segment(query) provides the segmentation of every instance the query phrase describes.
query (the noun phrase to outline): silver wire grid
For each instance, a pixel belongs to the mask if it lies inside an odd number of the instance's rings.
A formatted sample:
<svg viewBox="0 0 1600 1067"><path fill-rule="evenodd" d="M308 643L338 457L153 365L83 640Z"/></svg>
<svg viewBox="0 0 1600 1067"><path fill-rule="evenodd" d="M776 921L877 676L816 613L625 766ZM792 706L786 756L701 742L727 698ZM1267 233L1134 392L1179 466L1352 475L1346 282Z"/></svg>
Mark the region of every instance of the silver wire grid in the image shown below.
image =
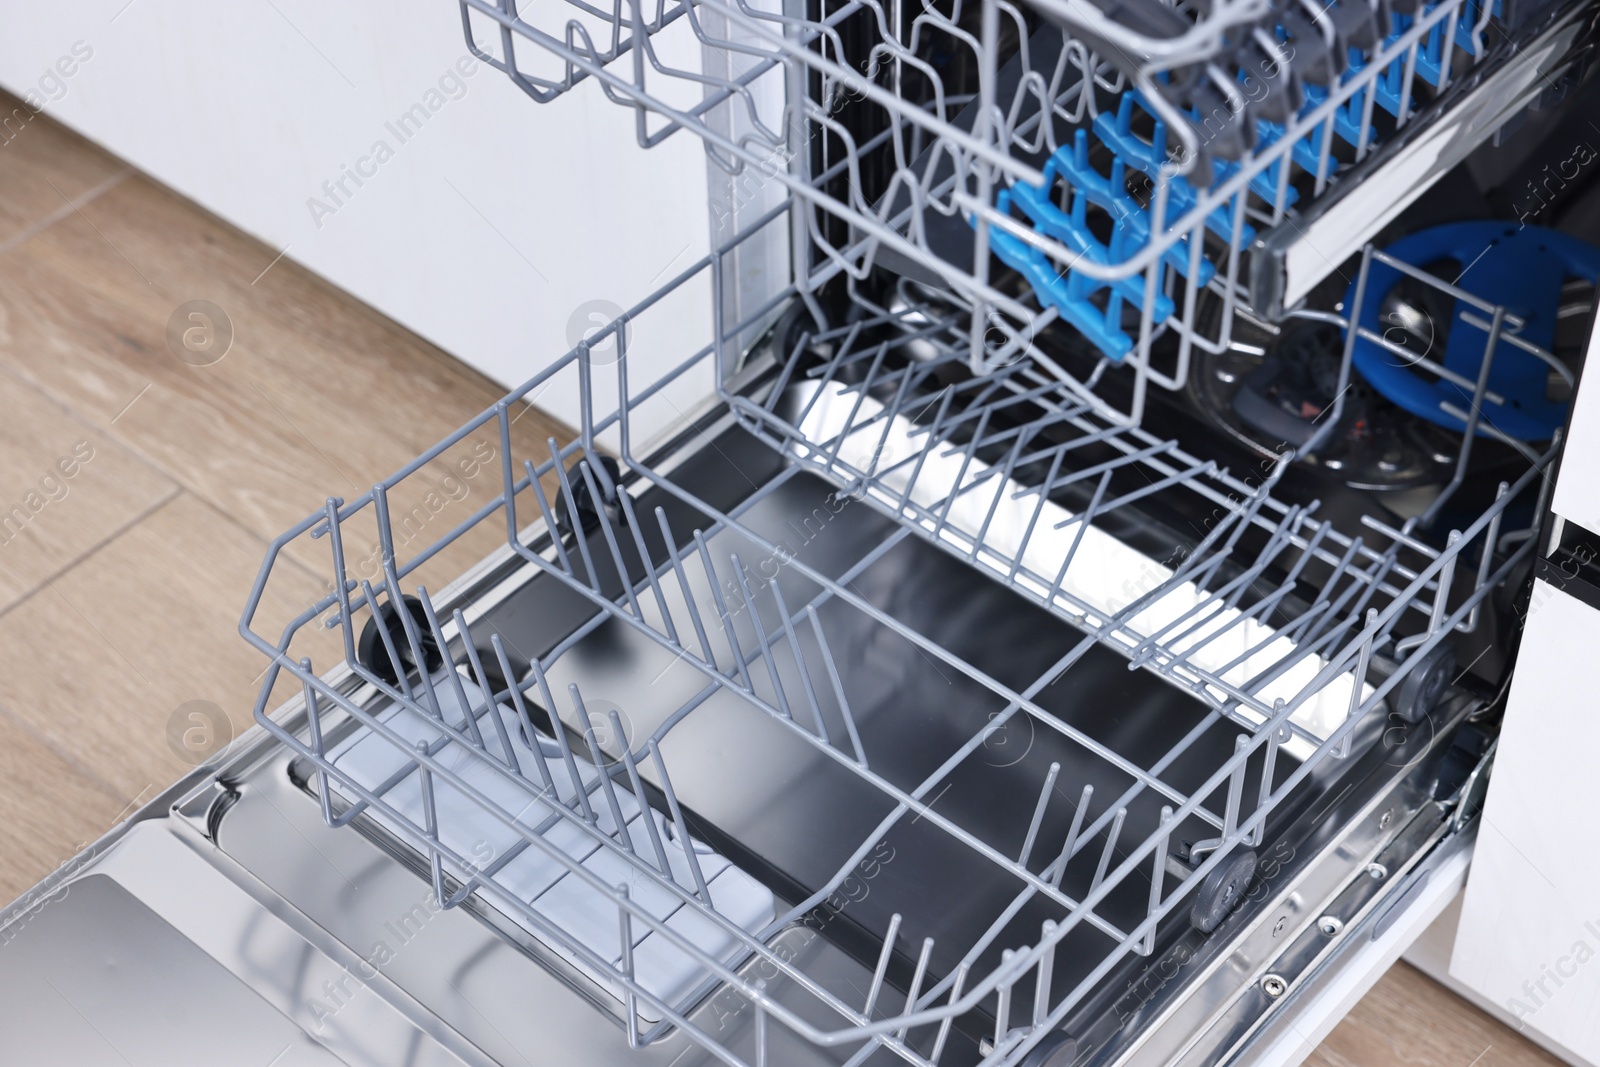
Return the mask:
<svg viewBox="0 0 1600 1067"><path fill-rule="evenodd" d="M881 1054L926 1067L946 1060L953 1026L990 1028L989 1064L1015 1065L1122 961L1153 952L1158 928L1186 911L1199 884L1235 850L1262 842L1268 814L1317 768L1346 755L1411 668L1452 632L1474 627L1485 596L1532 547L1531 529L1505 530L1509 505L1541 499L1554 444L1441 550L1423 543L1413 526L1342 531L1271 496L1287 455L1256 485L1193 456L1178 443L1108 420L1071 389L1025 362L973 376L963 363L961 310L929 300L863 310L860 324L815 331L765 369L729 347L772 308L715 331L651 380L630 375L630 338L650 335L677 295L710 292L721 318L722 273L739 240L725 245L406 467L352 502L335 498L271 544L240 628L271 659L256 718L309 764L330 826L369 816L425 862L442 906L482 901L606 982L632 1046L680 1032L728 1065L780 1063L785 1041L830 1048L851 1065ZM883 800L889 814L851 846L841 867L758 929L720 911L696 863L671 863L651 842L620 830L619 796L660 792L658 825L687 840L667 742L716 700L774 728ZM1013 907L936 969L934 939L906 945L899 931L924 916L899 916L871 934L882 946L866 995L836 988L769 944L776 933L828 898L896 828L914 820L1012 887ZM554 583L587 604L589 620L518 674L491 640L508 688L486 702L438 700L450 678L385 681L360 663L355 636L373 607L416 593L426 625L399 611L414 662L430 638L484 691L496 688L472 634L477 608L438 601L412 576L441 550L476 528L499 529L526 577ZM1003 683L858 593L851 580L907 537L923 537L1081 629L1084 638L1025 686ZM852 713L827 619L834 612L883 630L1003 703L919 782L893 781ZM696 673L701 688L646 736L572 755L550 764L515 758L510 731L534 731L532 705L583 722L583 694L549 685L576 644L600 626L618 627ZM1041 707L1040 694L1100 641L1207 701L1205 720L1148 767L1135 763ZM693 965L692 995L668 995L643 977L629 949L609 958L550 911L518 895L458 846L438 798L447 791L477 819L590 888L596 906L614 911L620 947L650 936ZM684 384L701 387L727 411L793 461L736 505L720 509L683 487L633 431ZM1131 783L1113 798L1051 772L1037 793L1015 799L1031 816L1000 832L964 824L930 803L956 767L1013 719L1056 737ZM1199 495L1218 516L1190 553L1132 601L1111 612L1072 583L1073 563L1124 508ZM887 545L864 545L843 574L824 573L757 532L744 518L805 471L817 473L900 523ZM480 431L498 437L502 491L454 529L412 553L396 535L389 500L429 463ZM329 554L332 591L272 637L251 626L284 549L300 539ZM515 452L511 425L524 401L563 380L582 397L577 435L526 455ZM1165 772L1206 727L1238 721L1234 750L1198 785L1181 786ZM816 592L790 604L777 581L753 590L731 543L781 559ZM374 788L331 754L351 735L393 747L398 769ZM698 996L718 986L745 1005L751 1025L733 1038L692 1018ZM1385 262L1484 310L1489 363L1517 325L1504 311L1370 251L1362 263ZM375 520L383 555L379 580L359 581L347 564L346 528ZM587 537L549 538L558 504L540 482L559 481L567 531L582 528L573 479L595 500L616 499ZM324 620L341 634L344 673L298 653L294 638ZM1093 969L1070 985L1055 978L1058 946L1092 933ZM285 677L303 689L305 724L292 730L267 713L275 684ZM615 885L554 840L557 832L582 839L630 877ZM1203 646L1250 633L1247 678L1201 654ZM1090 495L1049 537L1039 516L1078 486ZM1050 917L1020 942L1005 921L1024 905L1047 906ZM1337 715L1307 726L1301 711L1344 679ZM1042 834L1059 792L1079 799L1064 836ZM630 882L715 934L688 934ZM1149 834L1123 834L1138 805L1160 811ZM895 952L917 960L903 988L886 981ZM1312 676L1267 699L1273 682L1308 662ZM1132 918L1103 907L1117 891L1144 902ZM670 502L697 517L689 529L643 501ZM1399 662L1386 678L1368 678L1368 663L1381 654ZM1294 577L1320 565L1326 576L1306 594ZM1159 627L1140 623L1171 599L1181 603ZM1175 840L1194 840L1192 867L1173 860ZM590 351L615 341L616 362L598 367ZM1266 549L1241 551L1249 530L1267 531ZM1026 517L1003 535L996 515L1007 508ZM1461 471L1488 418L1462 439ZM1472 386L1475 410L1485 410L1487 372ZM620 461L618 483L597 460L610 453ZM940 393L929 372L957 371ZM1476 567L1460 566L1470 545L1481 547ZM627 576L608 591L599 575Z"/></svg>
<svg viewBox="0 0 1600 1067"><path fill-rule="evenodd" d="M1293 221L1388 139L1397 137L1483 57L1494 6L1473 0L1439 0L1380 28L1378 45L1346 60L1330 42L1338 75L1327 88L1299 86L1294 50L1260 25L1246 32L1236 24L1264 14L1252 0L1211 3L1182 43L1136 40L1092 4L1037 0L1046 22L1009 0L952 0L909 8L893 0L824 1L818 9L743 0L558 5L524 12L514 0L460 0L468 45L537 100L548 101L591 78L610 99L636 110L639 143L648 147L685 128L702 139L713 162L747 184L779 184L796 206L790 230L796 276L803 299L841 274L860 280L877 264L938 283L968 309L969 357L975 369L1039 352L1034 339L1059 320L1079 330L1140 382L1123 422L1138 423L1145 383L1181 389L1193 346L1220 353L1231 340L1236 311L1249 308L1250 247L1263 230ZM1182 59L1219 101L1202 112L1172 103L1163 70ZM1260 49L1259 71L1215 54L1230 26ZM1205 176L1214 143L1242 135L1246 147L1236 163L1218 155L1214 176ZM1153 344L1170 330L1178 336L1177 363L1151 361ZM1257 122L1260 101L1291 98L1283 123ZM1307 4L1307 15L1331 36L1327 5ZM846 27L869 41L846 45Z"/></svg>

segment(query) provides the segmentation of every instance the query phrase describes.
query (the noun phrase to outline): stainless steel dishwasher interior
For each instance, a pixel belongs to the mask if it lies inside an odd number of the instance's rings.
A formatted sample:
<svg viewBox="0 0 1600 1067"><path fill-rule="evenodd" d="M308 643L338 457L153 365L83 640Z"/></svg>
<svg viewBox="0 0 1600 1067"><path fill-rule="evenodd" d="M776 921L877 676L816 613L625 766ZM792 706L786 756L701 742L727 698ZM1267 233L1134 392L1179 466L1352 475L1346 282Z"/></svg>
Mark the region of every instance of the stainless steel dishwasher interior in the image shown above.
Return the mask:
<svg viewBox="0 0 1600 1067"><path fill-rule="evenodd" d="M782 624L753 583L776 582L783 604L806 604L820 591L792 562L838 580L881 611L971 666L962 674L851 605L829 600L817 612L873 769L909 791L1005 710L1008 701L974 677L1034 696L1050 715L1181 793L1198 789L1233 752L1239 728L1169 681L1094 643L1066 671L1052 670L1083 634L1004 586L920 539L904 538L881 550L897 525L868 505L792 464L735 425L692 447L671 469L671 479L716 509L733 509L758 486L788 476L739 518L742 528L787 549L776 558L740 533L723 529L707 545L719 565L740 559L748 584L723 590L733 628L746 649L758 642L753 611L765 611L763 631L779 632ZM853 867L848 884L774 940L815 958L809 970L838 976L842 991L865 989L892 916L904 916L899 946L935 939L924 988L952 972L962 949L988 938L980 968L1032 935L1057 911L1041 900L1016 908L1013 880L917 815L901 818L862 863L851 854L893 810L890 800L725 689L693 703L705 679L657 644L609 618L560 655L548 672L553 691L577 684L591 714L625 709L625 739L636 746L681 707L693 708L665 733L662 745L693 832L764 881L789 906ZM1046 776L1062 782L1037 829L1039 856L1062 848L1087 785L1093 786L1082 828L1126 805L1120 841L1140 842L1157 831L1164 796L1134 787L1137 777L1033 717L1020 716L997 727L924 797L927 807L1010 852L1020 849ZM542 656L596 616L593 603L549 576L524 570L502 585L472 630L480 642L492 632L525 657ZM325 833L309 795L316 781L302 766L292 774L302 789L283 790L275 760L267 808L247 786L217 828L220 845L266 879L297 905L310 889L282 870L289 859L259 820L280 821L291 804L301 833ZM490 905L472 899L467 909L565 979L602 1012L617 1007ZM1298 801L1280 805L1272 828L1304 834L1292 817L1333 786L1371 774L1371 760L1338 761L1301 784ZM1095 969L1115 942L1085 923L1056 952L1057 980L1074 985ZM1146 915L1151 880L1129 877L1096 909L1109 923L1129 930ZM1095 840L1068 869L1061 889L1080 900L1119 855ZM711 520L660 489L646 489L636 503L642 515L661 505L681 541ZM984 1030L970 1017L957 1027L941 1063L976 1063ZM883 1007L900 1002L917 961L902 946L889 961ZM427 863L368 819L356 821L405 865L416 889ZM1179 939L1194 939L1185 907L1163 923L1153 960ZM773 667L791 694L802 691L788 643L773 641ZM599 533L589 534L597 575L611 596L622 592ZM834 697L821 688L815 694L830 737L848 733ZM847 1057L797 1043L783 1062L843 1062ZM1210 828L1196 820L1169 828L1175 849L1206 836ZM1133 957L1107 987L1133 986L1152 959ZM354 916L354 889L322 922L370 922ZM1031 1015L1031 990L1018 987L1010 1010ZM1299 765L1285 751L1273 776L1278 784ZM1202 799L1214 811L1226 805L1226 783ZM607 1062L590 1039L575 1037L590 1062ZM689 580L696 600L712 599L702 574ZM795 636L804 655L815 656L814 639L802 629ZM753 663L754 685L775 698L777 692ZM1244 793L1255 796L1260 764L1251 764ZM357 884L393 863L376 859ZM637 584L636 553L621 553ZM575 737L584 725L563 709ZM698 1013L727 1011L714 999Z"/></svg>
<svg viewBox="0 0 1600 1067"><path fill-rule="evenodd" d="M717 693L675 727L664 742L680 798L715 834L759 866L791 899L801 899L848 864L851 852L893 808L889 800L727 693ZM803 562L835 578L848 573L850 588L896 619L1017 693L1033 688L1082 635L924 542L906 539L863 569L855 566L895 530L894 523L804 473L742 515L743 524L769 541L788 543ZM910 791L1006 707L1005 699L931 659L911 643L849 606L831 600L819 614L873 768ZM1231 752L1235 735L1197 700L1100 645L1038 693L1040 706L1141 768L1157 767L1164 780L1185 792L1198 787ZM1038 836L1058 848L1072 822L1078 787L1092 784L1091 819L1129 790L1136 780L1061 734L1023 718L1009 721L955 768L926 802L986 840L1018 849L1051 764L1076 791L1049 809ZM892 860L881 864L865 896L844 915L880 938L896 911L908 917L901 931L906 944L971 945L1016 895L1001 872L973 863L960 845L914 817L898 823L885 840ZM627 709L636 737L648 736L701 689L704 681L657 646L608 621L559 660L551 683L578 683L592 709L597 698ZM761 548L725 531L710 545L718 561L737 555L753 575L774 574L788 604L808 603L819 590L779 560L760 567ZM1101 907L1107 919L1129 928L1144 918L1149 882L1133 879ZM1129 806L1123 833L1136 842L1155 832L1163 798L1145 791ZM757 641L747 610L769 610L768 633L781 629L770 597L751 597L750 606L732 617L747 648ZM546 611L537 578L505 608ZM1081 899L1096 871L1084 864L1071 869L1063 888ZM830 692L816 694L833 737L847 732ZM1095 960L1105 947L1098 951L1063 951L1058 977L1075 981L1073 959ZM1016 914L1016 931L1037 927L1049 914L1043 905ZM720 452L741 457L761 446L733 441L735 430L717 444ZM788 647L780 641L772 650L780 675L796 674ZM1175 829L1175 839L1200 840L1199 824ZM958 962L936 950L933 962L942 975ZM994 956L1021 935L995 938ZM1082 937L1097 942L1104 935L1085 927Z"/></svg>

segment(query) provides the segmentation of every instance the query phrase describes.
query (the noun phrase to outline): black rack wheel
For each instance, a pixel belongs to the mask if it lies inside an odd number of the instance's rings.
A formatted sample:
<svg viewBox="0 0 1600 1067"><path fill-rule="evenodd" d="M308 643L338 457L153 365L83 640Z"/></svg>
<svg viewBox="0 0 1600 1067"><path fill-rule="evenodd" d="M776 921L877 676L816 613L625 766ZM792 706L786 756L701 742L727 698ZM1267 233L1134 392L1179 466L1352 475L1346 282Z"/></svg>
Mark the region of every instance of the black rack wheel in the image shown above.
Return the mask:
<svg viewBox="0 0 1600 1067"><path fill-rule="evenodd" d="M362 666L390 685L397 684L402 672L408 674L417 667L404 622L391 601L379 606L364 626L358 642L357 657ZM402 600L414 626L426 670L430 674L443 665L443 657L430 629L421 601L407 594ZM400 662L397 667L378 627L381 619Z"/></svg>
<svg viewBox="0 0 1600 1067"><path fill-rule="evenodd" d="M1243 897L1257 868L1258 858L1254 851L1242 850L1227 857L1204 879L1197 893L1190 917L1190 924L1204 935L1213 932L1232 911Z"/></svg>
<svg viewBox="0 0 1600 1067"><path fill-rule="evenodd" d="M583 531L587 533L597 528L602 510L615 523L624 521L615 495L620 493L621 470L618 463L612 456L582 457L567 469L567 483L572 489L572 500L569 508L565 488L559 491L554 506L556 523L565 530L572 526L572 512L576 512ZM606 479L600 478L591 467L590 474L594 479L595 487L604 498L598 508L583 470L584 466L595 463L605 471ZM611 487L608 495L606 478Z"/></svg>
<svg viewBox="0 0 1600 1067"><path fill-rule="evenodd" d="M1077 1041L1063 1033L1057 1032L1044 1037L1028 1054L1019 1067L1067 1067L1075 1061L1077 1056Z"/></svg>
<svg viewBox="0 0 1600 1067"><path fill-rule="evenodd" d="M1423 720L1442 700L1456 673L1457 658L1454 646L1447 642L1441 642L1428 652L1409 671L1395 692L1392 709L1405 722L1414 724Z"/></svg>

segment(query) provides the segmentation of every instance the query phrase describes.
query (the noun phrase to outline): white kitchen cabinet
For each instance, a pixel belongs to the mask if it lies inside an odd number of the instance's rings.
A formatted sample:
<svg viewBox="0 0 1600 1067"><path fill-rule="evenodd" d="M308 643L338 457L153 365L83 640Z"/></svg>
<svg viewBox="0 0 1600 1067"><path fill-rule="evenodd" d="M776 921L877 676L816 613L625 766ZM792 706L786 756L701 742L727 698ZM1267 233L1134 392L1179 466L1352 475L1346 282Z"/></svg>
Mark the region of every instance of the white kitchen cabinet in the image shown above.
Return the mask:
<svg viewBox="0 0 1600 1067"><path fill-rule="evenodd" d="M1509 1022L1532 1030L1590 1064L1600 1060L1600 895L1595 892L1600 866L1596 851L1598 784L1594 761L1600 750L1600 697L1593 689L1593 660L1600 643L1600 611L1542 581L1535 582L1518 662L1449 967L1449 975L1496 1007ZM1577 470L1568 456L1567 471Z"/></svg>
<svg viewBox="0 0 1600 1067"><path fill-rule="evenodd" d="M699 141L678 135L647 153L636 145L633 115L604 101L595 84L582 85L557 107L536 106L505 77L467 54L456 4L425 0L320 4L300 0L210 4L194 0L96 0L78 5L8 5L0 38L0 85L27 103L6 119L5 141L25 138L35 112L64 123L268 244L258 268L267 271L280 251L507 386L517 382L706 255L709 230L707 164ZM659 351L664 367L705 331L687 311L631 338L633 375L642 379ZM690 33L667 32L656 43L669 61L698 69L699 47ZM575 422L577 397L557 390L538 398L541 407ZM702 291L683 303L703 316L710 300ZM674 402L690 408L700 397L685 393Z"/></svg>

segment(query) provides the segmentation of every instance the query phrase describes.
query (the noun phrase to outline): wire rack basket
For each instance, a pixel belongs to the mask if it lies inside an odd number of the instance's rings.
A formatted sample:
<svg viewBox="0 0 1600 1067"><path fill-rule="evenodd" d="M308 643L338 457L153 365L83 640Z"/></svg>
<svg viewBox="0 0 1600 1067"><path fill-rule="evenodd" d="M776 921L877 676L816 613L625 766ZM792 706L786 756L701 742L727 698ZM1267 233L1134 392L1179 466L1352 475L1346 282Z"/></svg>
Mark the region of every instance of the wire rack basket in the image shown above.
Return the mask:
<svg viewBox="0 0 1600 1067"><path fill-rule="evenodd" d="M1066 323L1111 363L1125 364L1141 383L1122 421L1138 423L1144 383L1181 388L1193 346L1217 353L1229 344L1237 311L1251 307L1251 249L1266 231L1294 221L1388 141L1400 138L1504 37L1497 6L1471 0L1376 5L1348 0L1325 5L1232 0L1193 5L1063 3L1058 0L948 0L908 7L893 0L853 0L811 6L742 0L558 5L528 15L512 0L460 0L468 45L541 102L592 78L608 98L636 110L639 142L646 147L687 128L727 172L780 186L794 206L795 274L804 298L840 276L862 279L877 265L946 289L968 313L968 359L975 369L1039 352L1034 340L1053 324ZM1153 358L1155 344L1169 332L1177 337L1176 360ZM1045 362L1055 375L1082 381L1087 375Z"/></svg>
<svg viewBox="0 0 1600 1067"><path fill-rule="evenodd" d="M652 355L653 379L629 368L679 296L722 292L722 272L748 232L713 253L399 472L351 502L335 498L272 543L240 628L271 661L256 718L302 759L329 825L359 822L418 856L444 908L474 901L510 919L615 1016L635 1047L679 1032L728 1065L782 1063L786 1047L826 1048L851 1065L878 1056L927 1067L947 1062L956 1036L983 1029L985 1063L1016 1065L1123 962L1153 953L1160 932L1183 920L1210 875L1265 837L1268 817L1308 777L1352 752L1442 641L1477 624L1486 596L1532 548L1531 528L1507 529L1509 515L1538 514L1554 443L1475 520L1436 545L1408 526L1343 530L1273 496L1287 453L1254 479L1232 474L1149 431L1109 419L1070 385L1026 361L972 373L961 305L907 283L891 308L860 302L854 323L797 334L770 359L742 360L733 340L770 316L771 306L728 324L717 306L703 346ZM680 735L710 715L771 734L877 804L881 820L840 844L833 873L782 899L693 835L683 813ZM981 935L948 945L926 935L929 916L905 912L870 930L878 960L865 993L837 986L773 940L831 898L912 823L1009 889ZM1024 682L998 678L860 591L856 579L909 539L925 540L1071 625L1082 639ZM863 628L904 643L992 706L913 777L887 770L905 731L869 729L839 641ZM1052 712L1043 694L1100 645L1204 702L1204 719L1152 763L1136 762ZM582 605L587 622L523 664L482 632L482 606L416 585L418 571L450 544L492 529L520 570ZM692 493L635 429L686 384L718 399L685 433L704 442L735 422L777 449L780 471L729 505ZM1059 761L1003 798L1015 817L999 827L950 815L932 803L964 762L1010 723L1025 723L1119 784L1098 796ZM691 697L653 712L646 737L593 713L569 669L578 644L604 626L697 678ZM787 484L813 475L894 522L892 535L830 571L763 534L751 517ZM389 502L449 449L485 433L499 443L499 492L459 525L419 546L399 533ZM1127 510L1199 498L1214 519L1179 558L1152 559L1132 596L1095 587L1091 572L1138 565L1138 553L1107 532ZM329 561L330 591L275 635L256 633L257 610L282 559L308 545ZM519 453L512 427L522 403L563 380L581 397L576 434ZM1518 324L1503 311L1371 250L1363 259L1407 272L1483 310L1487 367ZM1229 725L1233 745L1197 784L1167 773L1205 727ZM750 1023L730 1036L693 1012L715 988L739 1002ZM352 569L348 530L375 522L382 572L370 580ZM358 648L364 620L377 614L385 661L418 669L383 673ZM268 715L275 686L287 679L302 690L303 722ZM327 624L341 637L336 663L314 663L302 641ZM744 553L782 561L786 581L754 582ZM1458 469L1493 426L1470 415ZM1491 404L1484 377L1466 384L1472 412ZM611 341L617 359L601 367L592 352ZM912 964L891 982L892 959Z"/></svg>

